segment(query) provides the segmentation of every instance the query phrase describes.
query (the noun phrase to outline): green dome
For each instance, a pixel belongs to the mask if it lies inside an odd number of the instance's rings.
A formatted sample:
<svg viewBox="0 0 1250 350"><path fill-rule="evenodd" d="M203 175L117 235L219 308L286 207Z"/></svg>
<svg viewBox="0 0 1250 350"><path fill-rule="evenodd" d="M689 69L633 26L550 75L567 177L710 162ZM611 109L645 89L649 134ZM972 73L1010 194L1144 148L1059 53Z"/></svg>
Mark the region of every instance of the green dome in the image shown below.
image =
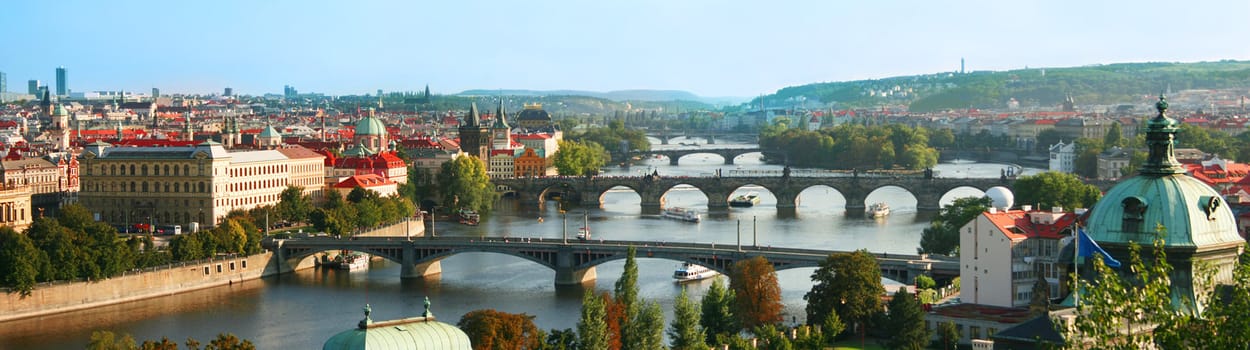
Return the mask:
<svg viewBox="0 0 1250 350"><path fill-rule="evenodd" d="M385 125L378 119L372 116L361 119L355 126L355 135L385 135L386 131Z"/></svg>
<svg viewBox="0 0 1250 350"><path fill-rule="evenodd" d="M1218 192L1204 183L1185 174L1174 174L1165 176L1141 175L1124 180L1111 189L1092 209L1087 222L1087 232L1091 238L1100 243L1123 244L1134 242L1147 247L1155 236L1156 224L1163 224L1167 231L1165 238L1166 245L1172 247L1190 247L1195 248L1244 242L1238 233L1234 214Z"/></svg>
<svg viewBox="0 0 1250 350"><path fill-rule="evenodd" d="M363 349L380 350L395 349L464 350L472 349L468 336L455 326L437 321L427 310L425 316L374 323L369 317L370 309L366 305L365 312L366 318L360 322L356 328L338 333L324 343L323 350L356 350Z"/></svg>

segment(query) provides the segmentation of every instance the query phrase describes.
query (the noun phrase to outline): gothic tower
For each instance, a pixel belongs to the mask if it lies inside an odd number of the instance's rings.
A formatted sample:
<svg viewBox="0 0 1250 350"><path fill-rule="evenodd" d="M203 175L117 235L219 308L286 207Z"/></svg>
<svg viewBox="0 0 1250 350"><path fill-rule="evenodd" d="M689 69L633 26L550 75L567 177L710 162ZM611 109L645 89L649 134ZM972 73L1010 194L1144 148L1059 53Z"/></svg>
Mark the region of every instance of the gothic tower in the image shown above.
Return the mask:
<svg viewBox="0 0 1250 350"><path fill-rule="evenodd" d="M511 129L507 121L507 114L503 104L503 98L501 97L499 105L496 112L496 117L491 127L491 131L492 149L512 149Z"/></svg>
<svg viewBox="0 0 1250 350"><path fill-rule="evenodd" d="M461 150L467 154L471 155L483 160L487 160L491 143L489 130L484 126L480 124L480 115L476 103L473 103L468 114L464 121L458 129L459 131Z"/></svg>

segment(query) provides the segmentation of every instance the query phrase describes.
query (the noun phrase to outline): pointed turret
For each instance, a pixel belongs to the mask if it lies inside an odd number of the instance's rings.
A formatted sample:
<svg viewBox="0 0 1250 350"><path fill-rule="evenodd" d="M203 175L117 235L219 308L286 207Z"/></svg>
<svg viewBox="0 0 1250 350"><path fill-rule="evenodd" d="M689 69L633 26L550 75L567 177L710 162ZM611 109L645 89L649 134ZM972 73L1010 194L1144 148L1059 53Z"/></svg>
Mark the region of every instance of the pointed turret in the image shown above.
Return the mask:
<svg viewBox="0 0 1250 350"><path fill-rule="evenodd" d="M193 115L189 112L184 113L184 122L183 139L189 141L194 140L194 134L192 126L192 119Z"/></svg>
<svg viewBox="0 0 1250 350"><path fill-rule="evenodd" d="M471 105L470 110L468 114L465 119L465 126L471 126L475 127L479 125L480 115L477 107L475 101Z"/></svg>
<svg viewBox="0 0 1250 350"><path fill-rule="evenodd" d="M511 129L507 121L507 116L506 111L504 105L503 98L501 98L496 113L496 117L491 129Z"/></svg>

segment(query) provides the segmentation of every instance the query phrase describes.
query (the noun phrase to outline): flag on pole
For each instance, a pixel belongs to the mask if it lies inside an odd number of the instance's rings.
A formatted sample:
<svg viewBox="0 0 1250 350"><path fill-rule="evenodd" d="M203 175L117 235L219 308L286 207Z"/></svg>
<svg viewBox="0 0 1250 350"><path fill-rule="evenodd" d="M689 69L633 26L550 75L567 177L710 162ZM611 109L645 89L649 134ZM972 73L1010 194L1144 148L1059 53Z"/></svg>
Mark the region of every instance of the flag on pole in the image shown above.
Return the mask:
<svg viewBox="0 0 1250 350"><path fill-rule="evenodd" d="M1114 259L1084 232L1083 228L1078 228L1078 235L1077 256L1081 258L1087 258L1096 254L1101 255L1105 264L1110 267L1117 268L1121 266L1120 262Z"/></svg>

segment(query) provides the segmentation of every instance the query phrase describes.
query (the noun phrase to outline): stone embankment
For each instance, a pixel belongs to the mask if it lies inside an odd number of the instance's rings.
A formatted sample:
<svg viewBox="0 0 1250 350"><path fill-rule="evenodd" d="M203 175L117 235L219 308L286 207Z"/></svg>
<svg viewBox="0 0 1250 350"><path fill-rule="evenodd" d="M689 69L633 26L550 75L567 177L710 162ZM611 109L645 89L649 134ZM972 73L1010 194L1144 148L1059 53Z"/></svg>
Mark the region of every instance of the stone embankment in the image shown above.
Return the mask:
<svg viewBox="0 0 1250 350"><path fill-rule="evenodd" d="M273 253L268 252L249 256L226 256L191 262L184 262L153 268L128 272L123 275L99 281L46 283L36 286L31 295L23 297L18 293L3 293L0 297L0 322L30 317L66 312L169 295L245 281L282 273L278 264L271 260Z"/></svg>

